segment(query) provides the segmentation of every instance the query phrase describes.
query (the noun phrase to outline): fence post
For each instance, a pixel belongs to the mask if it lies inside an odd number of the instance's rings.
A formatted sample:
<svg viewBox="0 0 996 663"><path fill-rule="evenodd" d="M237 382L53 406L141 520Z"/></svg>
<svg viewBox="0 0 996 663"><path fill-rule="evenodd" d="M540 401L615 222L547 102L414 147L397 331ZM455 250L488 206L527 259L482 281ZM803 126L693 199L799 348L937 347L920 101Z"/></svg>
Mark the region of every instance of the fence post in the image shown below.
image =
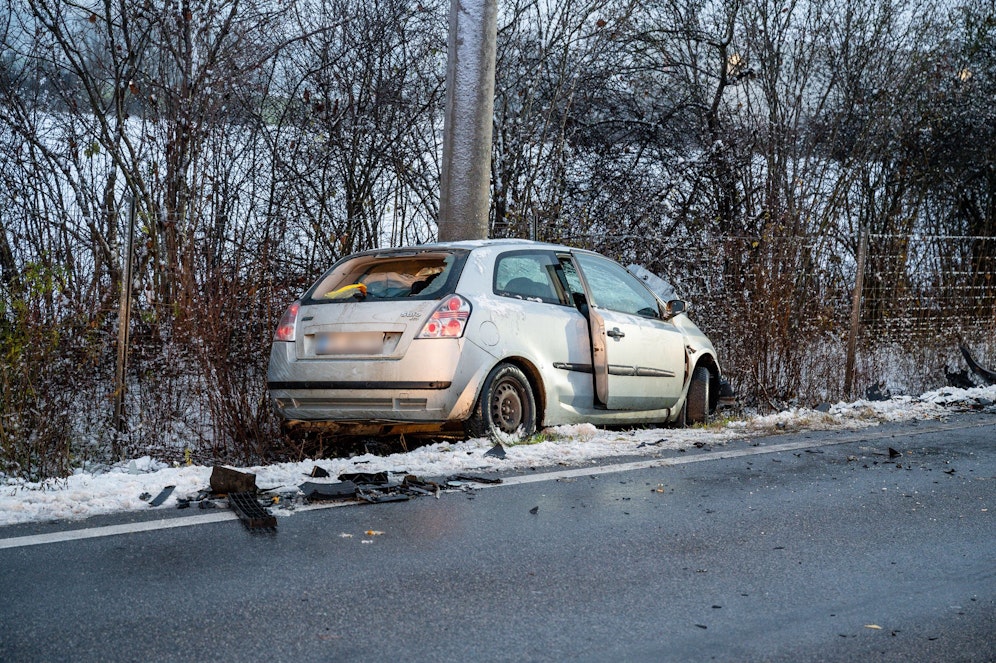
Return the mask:
<svg viewBox="0 0 996 663"><path fill-rule="evenodd" d="M856 260L856 270L854 290L852 296L851 316L845 365L844 389L846 396L850 397L853 392L854 371L857 340L860 323L861 305L865 265L868 241L868 232L862 227L859 231L859 242Z"/></svg>
<svg viewBox="0 0 996 663"><path fill-rule="evenodd" d="M115 378L114 407L114 431L113 453L116 458L122 454L121 439L126 429L125 403L126 387L126 369L129 340L132 285L132 267L136 205L134 195L130 195L128 227L124 252L121 279L118 322L117 357Z"/></svg>

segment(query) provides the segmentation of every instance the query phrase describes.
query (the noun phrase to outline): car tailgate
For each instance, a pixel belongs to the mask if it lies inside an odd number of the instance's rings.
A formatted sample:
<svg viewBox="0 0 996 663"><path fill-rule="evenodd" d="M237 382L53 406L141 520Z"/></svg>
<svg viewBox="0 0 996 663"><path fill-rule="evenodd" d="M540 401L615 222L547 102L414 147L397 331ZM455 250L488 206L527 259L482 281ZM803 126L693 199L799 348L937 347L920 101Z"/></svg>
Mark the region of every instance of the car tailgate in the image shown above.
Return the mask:
<svg viewBox="0 0 996 663"><path fill-rule="evenodd" d="M403 357L413 339L420 331L426 319L437 305L438 301L373 302L320 303L301 308L295 354L298 360L326 360L344 358L382 358L389 359Z"/></svg>

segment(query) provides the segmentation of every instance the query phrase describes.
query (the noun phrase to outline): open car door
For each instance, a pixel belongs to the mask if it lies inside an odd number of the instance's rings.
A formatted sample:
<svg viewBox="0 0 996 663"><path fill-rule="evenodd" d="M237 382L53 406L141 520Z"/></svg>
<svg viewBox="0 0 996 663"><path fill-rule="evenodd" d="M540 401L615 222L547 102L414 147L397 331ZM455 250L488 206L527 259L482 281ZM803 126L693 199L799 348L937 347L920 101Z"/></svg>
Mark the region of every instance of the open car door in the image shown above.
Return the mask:
<svg viewBox="0 0 996 663"><path fill-rule="evenodd" d="M611 410L653 410L673 407L680 398L684 380L685 364L684 336L671 321L664 320L658 300L640 281L618 264L594 254L576 251L573 255L578 268L576 279L584 289L591 343L593 379L597 398L601 405ZM565 265L565 273L574 268Z"/></svg>

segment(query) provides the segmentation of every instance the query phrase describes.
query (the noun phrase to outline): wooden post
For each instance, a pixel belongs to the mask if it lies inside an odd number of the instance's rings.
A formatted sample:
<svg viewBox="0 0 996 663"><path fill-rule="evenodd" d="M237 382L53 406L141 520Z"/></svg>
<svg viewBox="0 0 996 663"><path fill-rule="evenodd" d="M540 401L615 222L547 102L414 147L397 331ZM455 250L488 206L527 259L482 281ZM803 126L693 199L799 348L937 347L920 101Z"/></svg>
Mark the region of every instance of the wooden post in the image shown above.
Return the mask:
<svg viewBox="0 0 996 663"><path fill-rule="evenodd" d="M850 397L853 392L853 388L857 339L860 325L861 305L868 240L868 232L861 228L856 259L856 273L854 290L852 294L852 306L845 367L845 382L844 389L846 396Z"/></svg>
<svg viewBox="0 0 996 663"><path fill-rule="evenodd" d="M136 202L132 194L129 201L128 228L122 263L119 305L118 330L114 401L114 420L115 436L112 447L115 456L122 455L121 440L127 430L125 409L127 356L130 336L130 319L132 287L132 269Z"/></svg>

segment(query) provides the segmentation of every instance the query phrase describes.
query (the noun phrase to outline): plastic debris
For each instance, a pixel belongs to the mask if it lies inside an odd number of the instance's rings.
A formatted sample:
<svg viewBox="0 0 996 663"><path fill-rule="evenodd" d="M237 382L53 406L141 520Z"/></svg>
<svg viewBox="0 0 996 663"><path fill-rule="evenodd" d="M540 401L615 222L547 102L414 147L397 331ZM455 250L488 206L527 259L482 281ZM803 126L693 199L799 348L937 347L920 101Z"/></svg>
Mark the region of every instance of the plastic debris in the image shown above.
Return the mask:
<svg viewBox="0 0 996 663"><path fill-rule="evenodd" d="M339 481L331 483L317 482L306 482L299 487L307 501L335 500L357 500L370 503L381 503L403 501L420 496L439 496L441 488L439 484L429 481L423 481L414 475L406 474L401 481L393 480L386 471L377 473L345 473L338 476Z"/></svg>
<svg viewBox="0 0 996 663"><path fill-rule="evenodd" d="M261 506L252 493L242 492L238 493L230 493L228 497L229 505L248 529L275 529L277 525L276 518Z"/></svg>
<svg viewBox="0 0 996 663"><path fill-rule="evenodd" d="M307 501L335 500L347 500L356 498L357 485L351 481L341 481L343 482L329 483L306 482L299 487Z"/></svg>
<svg viewBox="0 0 996 663"><path fill-rule="evenodd" d="M484 453L484 456L488 457L492 457L500 459L504 459L507 457L507 453L503 445L499 442L494 445L491 449Z"/></svg>
<svg viewBox="0 0 996 663"><path fill-rule="evenodd" d="M493 485L501 484L502 480L499 478L490 478L473 475L461 474L450 476L447 480L448 483L457 482L469 482Z"/></svg>
<svg viewBox="0 0 996 663"><path fill-rule="evenodd" d="M385 484L389 482L389 476L387 472L379 472L375 473L344 473L339 475L338 479L343 482L347 481L351 481L356 484Z"/></svg>
<svg viewBox="0 0 996 663"><path fill-rule="evenodd" d="M157 507L163 504L166 500L171 495L175 488L175 486L171 485L166 487L149 503L151 507Z"/></svg>
<svg viewBox="0 0 996 663"><path fill-rule="evenodd" d="M410 500L410 495L405 493L392 490L380 490L372 488L364 488L358 487L356 490L356 497L361 500L371 503L381 503L405 501Z"/></svg>
<svg viewBox="0 0 996 663"><path fill-rule="evenodd" d="M214 466L210 480L210 487L213 492L219 494L239 493L244 492L255 493L257 489L256 484L256 475L239 471L225 466Z"/></svg>

